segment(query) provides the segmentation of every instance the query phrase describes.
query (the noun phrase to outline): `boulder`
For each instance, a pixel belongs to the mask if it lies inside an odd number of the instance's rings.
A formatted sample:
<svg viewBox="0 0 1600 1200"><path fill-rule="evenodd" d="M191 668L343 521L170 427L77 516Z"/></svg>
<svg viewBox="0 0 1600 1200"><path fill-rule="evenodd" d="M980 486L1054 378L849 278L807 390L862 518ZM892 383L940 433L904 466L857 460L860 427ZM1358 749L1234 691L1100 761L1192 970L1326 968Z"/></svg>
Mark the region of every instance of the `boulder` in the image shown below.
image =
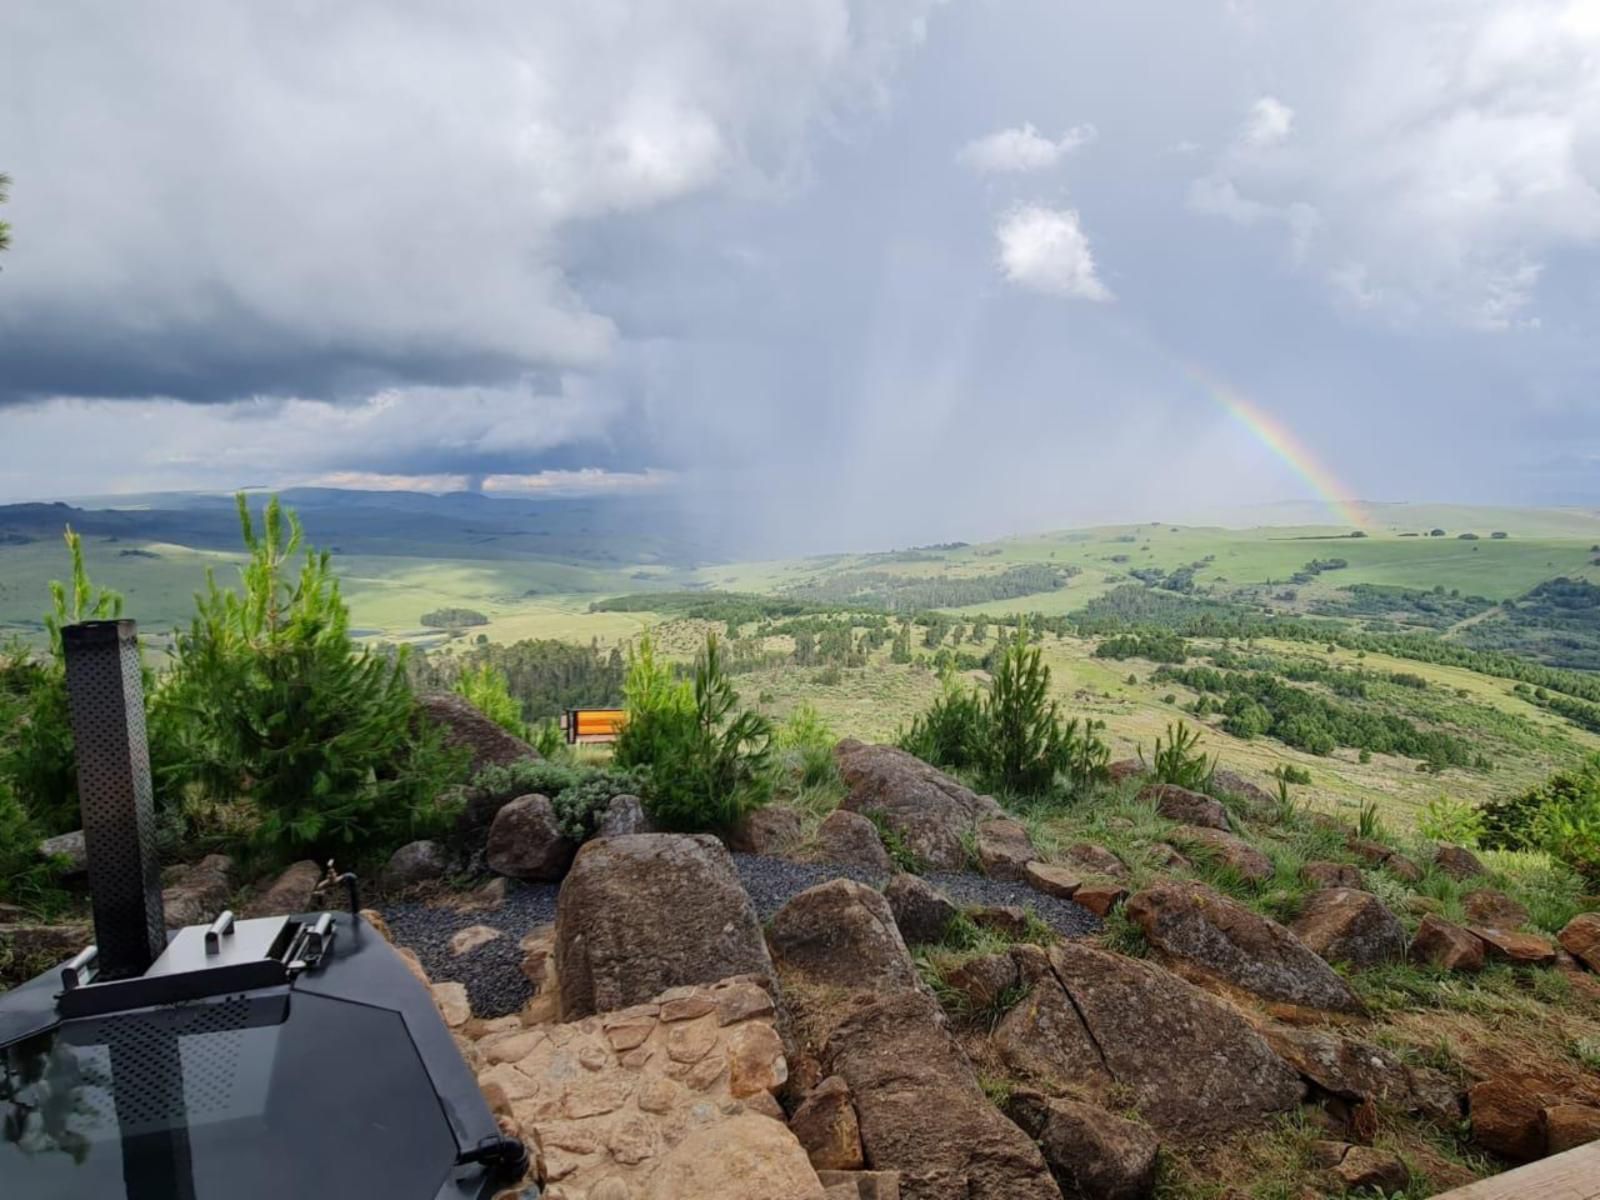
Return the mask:
<svg viewBox="0 0 1600 1200"><path fill-rule="evenodd" d="M976 850L979 867L983 874L995 879L1016 882L1024 880L1027 865L1039 858L1026 829L1019 821L1008 818L994 818L978 823L976 830Z"/></svg>
<svg viewBox="0 0 1600 1200"><path fill-rule="evenodd" d="M1471 1088L1468 1099L1473 1141L1487 1150L1517 1162L1531 1161L1545 1155L1546 1137L1544 1112L1539 1100L1519 1083L1510 1079L1488 1079Z"/></svg>
<svg viewBox="0 0 1600 1200"><path fill-rule="evenodd" d="M421 694L416 700L422 716L442 729L446 746L466 751L469 759L469 774L475 774L488 766L504 766L520 761L539 759L539 755L528 743L508 732L486 716L462 696L447 691Z"/></svg>
<svg viewBox="0 0 1600 1200"><path fill-rule="evenodd" d="M316 901L315 895L324 873L315 861L303 860L292 864L279 874L273 882L244 908L243 915L247 917L258 917L299 914L311 911Z"/></svg>
<svg viewBox="0 0 1600 1200"><path fill-rule="evenodd" d="M979 822L1005 815L993 798L978 796L956 780L896 747L864 744L849 738L838 744L835 754L848 793L841 807L880 820L901 839L907 850L934 870L963 870L967 862L966 840Z"/></svg>
<svg viewBox="0 0 1600 1200"><path fill-rule="evenodd" d="M1276 795L1234 771L1224 768L1220 768L1213 771L1210 785L1216 792L1230 796L1244 803L1256 819L1278 812L1279 801Z"/></svg>
<svg viewBox="0 0 1600 1200"><path fill-rule="evenodd" d="M960 998L960 1004L966 1015L990 1013L1018 987L1020 979L1017 961L1011 953L1003 952L971 958L946 971L943 976L943 984Z"/></svg>
<svg viewBox="0 0 1600 1200"><path fill-rule="evenodd" d="M1022 940L1029 934L1029 912L1018 905L997 905L970 905L963 910L965 916L981 929L987 929L1009 940Z"/></svg>
<svg viewBox="0 0 1600 1200"><path fill-rule="evenodd" d="M1434 862L1442 872L1456 880L1462 880L1486 874L1485 869L1479 859L1469 850L1463 847L1445 844L1437 847L1434 856Z"/></svg>
<svg viewBox="0 0 1600 1200"><path fill-rule="evenodd" d="M1130 875L1127 867L1113 852L1097 844L1084 842L1071 845L1062 856L1066 867L1079 870L1086 875L1097 875L1125 881Z"/></svg>
<svg viewBox="0 0 1600 1200"><path fill-rule="evenodd" d="M1365 881L1361 871L1354 865L1329 861L1314 861L1303 864L1301 871L1301 879L1310 886L1318 889L1335 888L1345 888L1364 889Z"/></svg>
<svg viewBox="0 0 1600 1200"><path fill-rule="evenodd" d="M1087 880L1071 896L1073 902L1102 918L1106 917L1128 897L1128 889L1119 883L1096 880Z"/></svg>
<svg viewBox="0 0 1600 1200"><path fill-rule="evenodd" d="M565 1020L642 1003L671 987L749 974L772 979L772 968L759 921L726 849L715 838L703 835L643 834L592 840L580 850L560 890L556 926L556 960L560 1009Z"/></svg>
<svg viewBox="0 0 1600 1200"><path fill-rule="evenodd" d="M827 1070L844 1078L853 1095L866 1159L874 1169L899 1171L901 1196L908 1200L946 1200L953 1196L1013 1200L1060 1200L1061 1194L1034 1142L988 1102L971 1066L933 1002L919 991L901 990L864 1002L830 1032L823 1051Z"/></svg>
<svg viewBox="0 0 1600 1200"><path fill-rule="evenodd" d="M666 1150L645 1183L639 1200L741 1200L758 1195L766 1200L825 1200L825 1192L800 1148L782 1123L745 1110L714 1124L692 1127L683 1140ZM612 1156L625 1159L632 1155L619 1155L619 1144L612 1142ZM603 1183L588 1195L598 1200ZM629 1193L612 1193L620 1200Z"/></svg>
<svg viewBox="0 0 1600 1200"><path fill-rule="evenodd" d="M383 875L384 882L390 887L400 889L441 878L449 872L450 858L442 845L430 840L417 840L400 847L390 858Z"/></svg>
<svg viewBox="0 0 1600 1200"><path fill-rule="evenodd" d="M1372 893L1348 888L1333 888L1312 893L1303 909L1289 927L1302 942L1328 962L1344 962L1359 969L1404 960L1406 949L1406 932L1400 921Z"/></svg>
<svg viewBox="0 0 1600 1200"><path fill-rule="evenodd" d="M1245 881L1260 883L1272 878L1275 869L1270 858L1236 835L1207 827L1183 826L1173 831L1172 838L1191 849L1201 851L1217 864L1232 870Z"/></svg>
<svg viewBox="0 0 1600 1200"><path fill-rule="evenodd" d="M767 935L773 961L781 970L798 972L811 984L857 991L889 990L918 987L919 978L885 897L873 888L847 879L836 879L810 888L793 897L772 918Z"/></svg>
<svg viewBox="0 0 1600 1200"><path fill-rule="evenodd" d="M1069 868L1035 861L1026 864L1023 874L1024 881L1043 894L1063 899L1070 899L1083 882L1080 872Z"/></svg>
<svg viewBox="0 0 1600 1200"><path fill-rule="evenodd" d="M213 854L192 865L180 868L171 883L163 889L162 897L166 926L169 930L197 924L209 924L226 909L233 889L233 861L225 855Z"/></svg>
<svg viewBox="0 0 1600 1200"><path fill-rule="evenodd" d="M1045 951L1029 946L1013 947L1012 954L1030 991L998 1024L990 1042L1012 1074L1055 1092L1069 1086L1085 1099L1135 1108L1157 1131L1187 1140L1226 1134L1295 1108L1305 1091L1297 1075L1235 1009L1151 962L1129 958L1077 941L1058 944Z"/></svg>
<svg viewBox="0 0 1600 1200"><path fill-rule="evenodd" d="M1273 1051L1318 1090L1356 1105L1369 1100L1452 1127L1461 1117L1460 1102L1449 1079L1434 1069L1407 1066L1383 1048L1340 1036L1326 1029L1294 1028L1273 1025L1261 1031Z"/></svg>
<svg viewBox="0 0 1600 1200"><path fill-rule="evenodd" d="M1504 961L1521 966L1554 966L1557 960L1556 948L1542 936L1514 932L1491 927L1474 925L1469 927L1469 931L1483 942L1486 956L1489 960Z"/></svg>
<svg viewBox="0 0 1600 1200"><path fill-rule="evenodd" d="M1424 873L1419 866L1390 847L1373 839L1364 839L1351 834L1347 843L1351 852L1370 866L1383 869L1403 882L1414 884L1421 881Z"/></svg>
<svg viewBox="0 0 1600 1200"><path fill-rule="evenodd" d="M1565 950L1591 970L1600 972L1600 913L1583 913L1571 919L1558 935L1558 941Z"/></svg>
<svg viewBox="0 0 1600 1200"><path fill-rule="evenodd" d="M61 871L64 878L81 877L87 873L88 861L84 832L80 829L45 839L37 846L40 858L61 860Z"/></svg>
<svg viewBox="0 0 1600 1200"><path fill-rule="evenodd" d="M1515 929L1527 923L1530 914L1526 908L1503 892L1495 889L1484 888L1468 892L1461 897L1463 909L1471 923L1506 929Z"/></svg>
<svg viewBox="0 0 1600 1200"><path fill-rule="evenodd" d="M771 804L750 812L735 826L728 839L730 848L736 852L767 856L782 856L797 848L803 838L804 818L800 812L785 805Z"/></svg>
<svg viewBox="0 0 1600 1200"><path fill-rule="evenodd" d="M888 874L894 869L876 828L871 821L857 813L839 809L828 815L817 828L815 837L818 859L832 864L855 867L878 874Z"/></svg>
<svg viewBox="0 0 1600 1200"><path fill-rule="evenodd" d="M1435 915L1427 915L1421 921L1408 949L1408 957L1412 962L1429 964L1445 970L1475 972L1482 969L1485 959L1484 943L1472 933Z"/></svg>
<svg viewBox="0 0 1600 1200"><path fill-rule="evenodd" d="M1029 1089L1012 1093L1005 1110L1038 1144L1064 1195L1075 1200L1143 1200L1154 1192L1160 1140L1148 1127L1070 1098L1051 1098Z"/></svg>
<svg viewBox="0 0 1600 1200"><path fill-rule="evenodd" d="M813 1167L822 1170L858 1171L864 1164L859 1126L848 1085L842 1077L835 1075L826 1078L808 1093L789 1121L789 1126L806 1152Z"/></svg>
<svg viewBox="0 0 1600 1200"><path fill-rule="evenodd" d="M1229 991L1237 990L1288 1009L1359 1013L1364 1007L1346 983L1324 961L1285 928L1198 882L1162 881L1138 893L1127 902L1124 912L1137 923L1162 960L1191 981Z"/></svg>
<svg viewBox="0 0 1600 1200"><path fill-rule="evenodd" d="M900 873L891 878L884 893L903 939L911 945L942 941L951 921L958 915L958 909L943 893L919 877L908 873Z"/></svg>
<svg viewBox="0 0 1600 1200"><path fill-rule="evenodd" d="M1545 1108L1543 1114L1546 1137L1546 1154L1555 1154L1600 1140L1600 1108L1577 1104L1561 1104Z"/></svg>
<svg viewBox="0 0 1600 1200"><path fill-rule="evenodd" d="M818 1177L824 1186L829 1189L828 1200L836 1200L834 1189L837 1189L837 1200L901 1200L898 1171L854 1171L848 1172L825 1170L818 1170Z"/></svg>
<svg viewBox="0 0 1600 1200"><path fill-rule="evenodd" d="M621 794L610 799L596 829L594 837L614 837L656 832L655 828L645 813L641 799L637 795Z"/></svg>
<svg viewBox="0 0 1600 1200"><path fill-rule="evenodd" d="M523 880L557 882L565 876L577 851L577 845L561 832L551 800L544 795L530 794L515 799L502 806L493 818L487 842L487 865L498 874Z"/></svg>
<svg viewBox="0 0 1600 1200"><path fill-rule="evenodd" d="M1160 816L1182 825L1203 827L1225 831L1230 828L1226 812L1221 803L1209 796L1171 784L1153 784L1140 791L1139 800L1153 804Z"/></svg>

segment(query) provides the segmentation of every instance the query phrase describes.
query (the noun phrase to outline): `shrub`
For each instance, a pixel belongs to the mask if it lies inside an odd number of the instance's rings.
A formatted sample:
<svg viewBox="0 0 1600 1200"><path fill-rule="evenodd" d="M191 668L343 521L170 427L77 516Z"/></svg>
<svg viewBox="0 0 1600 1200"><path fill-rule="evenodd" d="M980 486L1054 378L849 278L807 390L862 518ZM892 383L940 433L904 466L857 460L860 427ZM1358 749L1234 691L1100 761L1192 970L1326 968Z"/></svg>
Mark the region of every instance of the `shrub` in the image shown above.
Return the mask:
<svg viewBox="0 0 1600 1200"><path fill-rule="evenodd" d="M40 860L37 850L41 837L40 830L4 780L0 780L0 899L32 909L50 910L59 906L65 895L55 887L55 870L51 863Z"/></svg>
<svg viewBox="0 0 1600 1200"><path fill-rule="evenodd" d="M1484 819L1480 811L1471 804L1444 796L1439 796L1427 802L1418 818L1417 827L1423 837L1436 841L1446 842L1468 847L1476 847L1484 830Z"/></svg>
<svg viewBox="0 0 1600 1200"><path fill-rule="evenodd" d="M1206 790L1217 765L1216 758L1208 760L1203 752L1197 750L1203 736L1180 722L1168 725L1166 742L1158 735L1155 741L1151 768L1158 782L1177 786L1192 790ZM1142 745L1139 752L1141 763L1145 762Z"/></svg>
<svg viewBox="0 0 1600 1200"><path fill-rule="evenodd" d="M645 769L611 769L545 760L527 760L480 770L467 790L467 804L471 811L491 812L521 795L542 794L551 800L561 832L579 842L592 835L609 802L617 795L642 793L649 777Z"/></svg>
<svg viewBox="0 0 1600 1200"><path fill-rule="evenodd" d="M457 607L446 607L423 614L420 619L420 624L426 627L456 629L489 624L489 618L484 614L475 610Z"/></svg>
<svg viewBox="0 0 1600 1200"><path fill-rule="evenodd" d="M630 646L623 688L624 705L629 715L615 745L613 759L620 767L649 766L667 753L668 744L686 738L693 721L694 699L688 683L676 677L669 664L657 657L655 640L648 630L641 635L637 647Z"/></svg>
<svg viewBox="0 0 1600 1200"><path fill-rule="evenodd" d="M965 770L976 766L983 737L983 709L978 693L960 682L953 673L945 673L941 694L927 711L914 718L910 730L900 734L896 741L899 747L925 761L946 769Z"/></svg>
<svg viewBox="0 0 1600 1200"><path fill-rule="evenodd" d="M521 713L521 705L511 696L507 676L487 662L476 667L465 670L453 687L453 691L468 700L473 706L503 729L517 737L527 739L529 732Z"/></svg>
<svg viewBox="0 0 1600 1200"><path fill-rule="evenodd" d="M1020 623L1015 636L1009 639L994 669L988 695L982 701L982 737L977 748L979 768L989 785L1016 793L1035 794L1048 790L1063 756L1063 736L1056 703L1049 699L1050 671L1042 662L1041 649L1029 646L1026 622Z"/></svg>
<svg viewBox="0 0 1600 1200"><path fill-rule="evenodd" d="M774 746L795 769L794 773L801 789L819 787L838 781L838 769L833 753L837 737L809 702L803 702L793 711L788 719L777 731L774 738Z"/></svg>
<svg viewBox="0 0 1600 1200"><path fill-rule="evenodd" d="M1591 887L1600 881L1600 755L1593 755L1575 770L1556 773L1542 783L1523 792L1484 804L1480 811L1484 823L1480 844L1489 849L1541 849L1583 875Z"/></svg>
<svg viewBox="0 0 1600 1200"><path fill-rule="evenodd" d="M1289 764L1281 764L1271 773L1284 783L1303 786L1310 785L1313 780L1309 770Z"/></svg>
<svg viewBox="0 0 1600 1200"><path fill-rule="evenodd" d="M566 736L554 718L547 718L529 728L528 739L538 754L547 759L563 756L569 751Z"/></svg>

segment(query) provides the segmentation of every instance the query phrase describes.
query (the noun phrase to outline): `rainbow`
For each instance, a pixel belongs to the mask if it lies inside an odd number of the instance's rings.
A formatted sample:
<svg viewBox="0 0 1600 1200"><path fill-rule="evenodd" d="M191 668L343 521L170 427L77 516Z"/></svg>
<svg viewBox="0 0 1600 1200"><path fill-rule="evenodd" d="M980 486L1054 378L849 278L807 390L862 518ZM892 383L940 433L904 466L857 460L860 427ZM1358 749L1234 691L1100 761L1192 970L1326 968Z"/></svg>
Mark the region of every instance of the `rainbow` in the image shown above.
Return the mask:
<svg viewBox="0 0 1600 1200"><path fill-rule="evenodd" d="M1191 365L1185 368L1187 374L1217 403L1243 426L1254 438L1291 468L1332 511L1340 523L1363 529L1367 528L1367 520L1356 497L1309 448L1304 445L1281 421L1235 389L1209 375L1204 371Z"/></svg>

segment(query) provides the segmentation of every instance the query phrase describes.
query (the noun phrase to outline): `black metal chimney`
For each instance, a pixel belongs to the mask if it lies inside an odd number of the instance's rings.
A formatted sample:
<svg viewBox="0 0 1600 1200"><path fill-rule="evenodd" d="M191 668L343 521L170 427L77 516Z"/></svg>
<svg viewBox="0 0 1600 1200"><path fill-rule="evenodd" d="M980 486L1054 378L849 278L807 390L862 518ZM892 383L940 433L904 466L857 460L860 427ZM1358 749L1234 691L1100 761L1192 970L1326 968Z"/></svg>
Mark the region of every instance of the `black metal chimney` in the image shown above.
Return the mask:
<svg viewBox="0 0 1600 1200"><path fill-rule="evenodd" d="M155 844L153 797L136 626L133 620L105 620L68 625L62 629L67 688L77 763L79 796L91 890L100 978L110 980L141 976L162 953L166 945L159 865Z"/></svg>

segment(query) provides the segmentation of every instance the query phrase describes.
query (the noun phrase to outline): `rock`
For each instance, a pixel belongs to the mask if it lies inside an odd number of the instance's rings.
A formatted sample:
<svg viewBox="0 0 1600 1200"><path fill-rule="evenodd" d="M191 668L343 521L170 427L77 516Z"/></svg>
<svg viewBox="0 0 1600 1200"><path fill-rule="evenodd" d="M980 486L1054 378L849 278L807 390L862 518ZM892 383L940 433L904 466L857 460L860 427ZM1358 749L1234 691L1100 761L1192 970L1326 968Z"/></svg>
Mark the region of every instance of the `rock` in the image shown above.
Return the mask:
<svg viewBox="0 0 1600 1200"><path fill-rule="evenodd" d="M1079 869L1084 875L1097 875L1125 881L1129 876L1128 868L1114 853L1100 845L1085 842L1075 844L1067 849L1063 855L1065 867Z"/></svg>
<svg viewBox="0 0 1600 1200"><path fill-rule="evenodd" d="M1301 879L1310 886L1321 889L1334 888L1345 888L1364 889L1365 881L1361 871L1353 865L1328 861L1312 861L1304 864L1301 870Z"/></svg>
<svg viewBox="0 0 1600 1200"><path fill-rule="evenodd" d="M934 1003L919 991L903 990L868 1001L839 1023L828 1036L823 1052L829 1071L844 1078L854 1098L866 1160L876 1169L898 1170L904 1200L948 1200L953 1196L1017 1200L1060 1200L1060 1193L1033 1141L989 1104L964 1053L952 1037Z"/></svg>
<svg viewBox="0 0 1600 1200"><path fill-rule="evenodd" d="M1074 893L1072 897L1073 902L1102 918L1106 917L1128 897L1128 889L1119 883L1090 880L1082 884Z"/></svg>
<svg viewBox="0 0 1600 1200"><path fill-rule="evenodd" d="M1434 915L1424 917L1411 941L1407 956L1413 963L1426 963L1445 970L1475 972L1482 969L1485 959L1484 942L1467 930Z"/></svg>
<svg viewBox="0 0 1600 1200"><path fill-rule="evenodd" d="M1065 867L1035 861L1026 864L1023 873L1024 881L1043 894L1063 899L1070 899L1083 882L1079 872Z"/></svg>
<svg viewBox="0 0 1600 1200"><path fill-rule="evenodd" d="M1216 863L1232 870L1245 881L1260 883L1271 878L1276 871L1270 859L1247 842L1233 834L1206 827L1182 826L1173 831L1172 838L1194 849L1201 849Z"/></svg>
<svg viewBox="0 0 1600 1200"><path fill-rule="evenodd" d="M449 872L449 856L440 844L430 840L419 840L408 843L396 850L389 860L383 875L385 883L392 888L401 889L441 878Z"/></svg>
<svg viewBox="0 0 1600 1200"><path fill-rule="evenodd" d="M10 976L14 981L24 980L70 959L94 941L93 929L86 923L71 922L55 924L20 921L0 925L0 961L5 968L0 977Z"/></svg>
<svg viewBox="0 0 1600 1200"><path fill-rule="evenodd" d="M62 873L64 878L81 877L87 873L88 861L84 832L80 829L45 839L38 846L39 857L47 859L54 858L63 860Z"/></svg>
<svg viewBox="0 0 1600 1200"><path fill-rule="evenodd" d="M1434 862L1445 874L1456 880L1461 880L1485 874L1485 869L1479 859L1469 850L1463 847L1445 844L1437 847L1434 856Z"/></svg>
<svg viewBox="0 0 1600 1200"><path fill-rule="evenodd" d="M784 805L772 804L755 810L744 817L729 835L729 847L736 852L770 856L782 856L795 849L803 839L803 816L796 810Z"/></svg>
<svg viewBox="0 0 1600 1200"><path fill-rule="evenodd" d="M1343 962L1359 969L1404 960L1406 949L1406 932L1400 921L1372 893L1348 888L1334 888L1311 893L1303 910L1288 927L1305 945L1329 962Z"/></svg>
<svg viewBox="0 0 1600 1200"><path fill-rule="evenodd" d="M250 918L298 914L311 911L317 902L315 893L323 877L323 870L313 860L303 860L292 864L279 874L275 880L243 909L243 915Z"/></svg>
<svg viewBox="0 0 1600 1200"><path fill-rule="evenodd" d="M1150 862L1157 867L1169 870L1184 870L1192 867L1192 862L1172 845L1164 842L1152 843L1147 852Z"/></svg>
<svg viewBox="0 0 1600 1200"><path fill-rule="evenodd" d="M1359 1104L1369 1100L1430 1119L1448 1127L1461 1119L1460 1103L1449 1080L1439 1072L1420 1067L1409 1067L1384 1049L1321 1029L1268 1026L1261 1031L1273 1051L1308 1081L1333 1097Z"/></svg>
<svg viewBox="0 0 1600 1200"><path fill-rule="evenodd" d="M823 1189L801 1148L783 1124L750 1112L741 1112L714 1124L692 1129L684 1139L666 1153L650 1175L640 1200L739 1200L757 1195L765 1200L824 1200Z"/></svg>
<svg viewBox="0 0 1600 1200"><path fill-rule="evenodd" d="M958 914L956 906L937 889L919 877L908 873L894 875L886 887L884 894L904 940L912 945L942 941L950 923Z"/></svg>
<svg viewBox="0 0 1600 1200"><path fill-rule="evenodd" d="M1019 822L1009 818L995 818L978 823L976 830L976 840L978 864L983 874L991 878L1008 881L1019 882L1024 879L1026 866L1038 858L1026 828Z"/></svg>
<svg viewBox="0 0 1600 1200"><path fill-rule="evenodd" d="M847 879L836 879L810 888L793 897L771 919L767 938L774 962L781 970L800 972L811 984L866 991L916 988L919 978L885 897L873 888Z"/></svg>
<svg viewBox="0 0 1600 1200"><path fill-rule="evenodd" d="M1015 905L977 905L968 907L963 910L968 919L980 928L990 930L1007 939L1018 940L1025 938L1029 932L1029 922L1027 910Z"/></svg>
<svg viewBox="0 0 1600 1200"><path fill-rule="evenodd" d="M1230 796L1244 803L1256 818L1266 817L1277 813L1279 806L1278 796L1233 771L1225 768L1220 768L1213 771L1210 785L1216 792Z"/></svg>
<svg viewBox="0 0 1600 1200"><path fill-rule="evenodd" d="M1600 1108L1576 1104L1561 1104L1544 1109L1543 1114L1546 1137L1546 1154L1555 1154L1600 1140Z"/></svg>
<svg viewBox="0 0 1600 1200"><path fill-rule="evenodd" d="M1583 913L1571 919L1558 935L1558 941L1563 948L1592 971L1600 971L1600 913Z"/></svg>
<svg viewBox="0 0 1600 1200"><path fill-rule="evenodd" d="M1465 893L1461 898L1464 911L1471 923L1506 929L1515 929L1525 924L1529 918L1528 909L1501 891L1485 888Z"/></svg>
<svg viewBox="0 0 1600 1200"><path fill-rule="evenodd" d="M504 876L497 876L480 885L472 891L466 903L475 909L487 911L496 910L503 906L509 890L509 882Z"/></svg>
<svg viewBox="0 0 1600 1200"><path fill-rule="evenodd" d="M872 821L856 813L838 808L823 820L816 830L817 857L822 861L838 865L853 866L878 874L890 874L894 868Z"/></svg>
<svg viewBox="0 0 1600 1200"><path fill-rule="evenodd" d="M1110 782L1114 784L1119 784L1125 781L1148 773L1148 767L1140 760L1135 758L1120 760L1110 763L1107 767L1107 775Z"/></svg>
<svg viewBox="0 0 1600 1200"><path fill-rule="evenodd" d="M1364 1007L1345 982L1327 964L1285 928L1204 885L1190 882L1162 881L1138 893L1127 902L1124 912L1140 926L1152 947L1175 970L1193 982L1243 991L1263 1000L1295 1009L1352 1013L1362 1012Z"/></svg>
<svg viewBox="0 0 1600 1200"><path fill-rule="evenodd" d="M1414 884L1421 881L1424 872L1416 864L1383 843L1370 839L1363 839L1351 834L1347 844L1352 853L1370 866L1384 869L1403 882Z"/></svg>
<svg viewBox="0 0 1600 1200"><path fill-rule="evenodd" d="M449 940L449 949L452 956L457 957L471 953L482 946L504 936L501 930L485 925L473 925L457 931Z"/></svg>
<svg viewBox="0 0 1600 1200"><path fill-rule="evenodd" d="M894 1171L857 1171L847 1172L827 1170L818 1170L818 1176L825 1188L841 1188L840 1196L845 1200L900 1200L899 1173Z"/></svg>
<svg viewBox="0 0 1600 1200"><path fill-rule="evenodd" d="M629 794L619 794L610 800L596 828L595 837L614 837L656 832L655 828L646 815L640 797Z"/></svg>
<svg viewBox="0 0 1600 1200"><path fill-rule="evenodd" d="M1410 1173L1402 1161L1393 1153L1364 1146L1355 1145L1347 1147L1339 1163L1332 1167L1332 1173L1344 1190L1354 1191L1360 1189L1375 1190L1384 1195L1403 1191L1410 1184Z"/></svg>
<svg viewBox="0 0 1600 1200"><path fill-rule="evenodd" d="M1490 1079L1471 1087L1468 1098L1473 1140L1485 1149L1514 1161L1525 1162L1539 1158L1545 1154L1546 1137L1544 1112L1538 1100L1516 1081L1507 1079Z"/></svg>
<svg viewBox="0 0 1600 1200"><path fill-rule="evenodd" d="M852 1171L860 1169L864 1163L859 1127L848 1086L842 1077L835 1075L826 1078L808 1093L789 1121L789 1126L806 1152L813 1167L822 1170Z"/></svg>
<svg viewBox="0 0 1600 1200"><path fill-rule="evenodd" d="M1069 1085L1084 1099L1134 1108L1158 1131L1188 1140L1226 1134L1295 1108L1305 1092L1300 1080L1234 1008L1148 961L1130 959L1075 940L1052 946L1047 952L1026 945L1011 950L1030 992L1000 1021L990 1041L1011 1074L1053 1090Z"/></svg>
<svg viewBox="0 0 1600 1200"><path fill-rule="evenodd" d="M1017 963L1009 951L970 958L947 971L942 975L945 986L958 996L965 1015L971 1016L991 1013L1019 984L1020 978Z"/></svg>
<svg viewBox="0 0 1600 1200"><path fill-rule="evenodd" d="M1507 931L1491 927L1473 925L1468 930L1483 942L1486 956L1490 960L1503 961L1522 966L1553 966L1556 961L1556 948L1542 936Z"/></svg>
<svg viewBox="0 0 1600 1200"><path fill-rule="evenodd" d="M442 728L446 745L454 749L463 749L468 753L470 775L490 766L503 766L526 760L536 760L540 757L529 744L511 734L486 716L463 697L454 693L438 692L419 695L416 702L423 717Z"/></svg>
<svg viewBox="0 0 1600 1200"><path fill-rule="evenodd" d="M447 1026L454 1029L464 1026L471 1018L472 1014L465 985L458 982L445 981L432 984L431 990L436 1006Z"/></svg>
<svg viewBox="0 0 1600 1200"><path fill-rule="evenodd" d="M1049 1098L1035 1091L1013 1092L1006 1111L1038 1144L1065 1197L1099 1200L1143 1200L1153 1193L1160 1140L1149 1128L1070 1098Z"/></svg>
<svg viewBox="0 0 1600 1200"><path fill-rule="evenodd" d="M1160 816L1182 825L1204 827L1224 831L1230 829L1226 812L1220 802L1206 795L1171 784L1153 784L1140 791L1138 799L1153 805Z"/></svg>
<svg viewBox="0 0 1600 1200"><path fill-rule="evenodd" d="M870 817L875 814L901 839L907 850L933 870L963 870L966 865L966 839L980 821L1005 816L993 798L978 796L956 780L893 746L869 745L848 738L838 744L835 754L848 793L841 807Z"/></svg>
<svg viewBox="0 0 1600 1200"><path fill-rule="evenodd" d="M514 799L502 806L493 818L487 842L487 861L489 868L498 874L518 879L549 882L560 881L566 874L577 851L577 845L560 831L551 799L543 795L531 794Z"/></svg>
<svg viewBox="0 0 1600 1200"><path fill-rule="evenodd" d="M642 834L591 840L579 853L559 893L556 928L556 964L561 1010L564 1020L644 1002L670 987L749 974L771 979L772 968L758 919L726 849L714 837L664 834Z"/></svg>
<svg viewBox="0 0 1600 1200"><path fill-rule="evenodd" d="M162 890L166 927L170 930L190 925L209 924L226 909L233 889L233 862L226 855L214 854L205 857L198 863L180 869L172 883Z"/></svg>

